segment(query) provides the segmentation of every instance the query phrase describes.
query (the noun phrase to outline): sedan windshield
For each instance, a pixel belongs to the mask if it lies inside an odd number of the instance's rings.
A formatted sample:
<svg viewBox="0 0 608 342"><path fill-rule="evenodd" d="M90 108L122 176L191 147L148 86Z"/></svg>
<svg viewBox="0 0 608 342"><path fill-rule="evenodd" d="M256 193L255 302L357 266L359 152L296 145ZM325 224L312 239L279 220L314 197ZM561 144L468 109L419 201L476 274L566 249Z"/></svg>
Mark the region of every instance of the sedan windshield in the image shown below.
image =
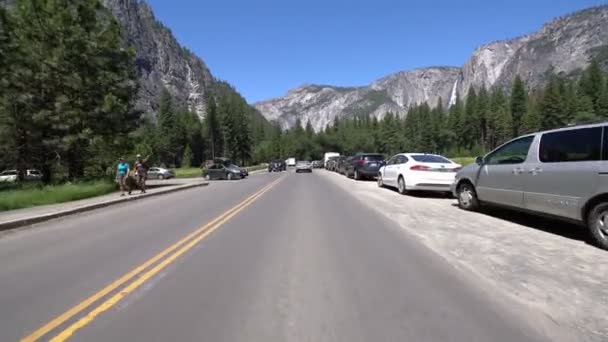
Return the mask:
<svg viewBox="0 0 608 342"><path fill-rule="evenodd" d="M451 164L451 161L441 156L435 155L413 155L411 156L415 161L425 163L436 163Z"/></svg>

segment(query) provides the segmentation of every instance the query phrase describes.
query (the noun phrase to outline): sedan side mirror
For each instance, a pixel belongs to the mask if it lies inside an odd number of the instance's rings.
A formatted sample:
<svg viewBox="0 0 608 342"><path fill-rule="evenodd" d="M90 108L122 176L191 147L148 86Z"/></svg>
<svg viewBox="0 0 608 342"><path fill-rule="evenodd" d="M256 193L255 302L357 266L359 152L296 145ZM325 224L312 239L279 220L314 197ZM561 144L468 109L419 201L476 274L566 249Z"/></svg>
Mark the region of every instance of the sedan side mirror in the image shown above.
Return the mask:
<svg viewBox="0 0 608 342"><path fill-rule="evenodd" d="M477 165L482 166L484 163L484 158L480 156L478 156L477 158L476 156L475 162Z"/></svg>

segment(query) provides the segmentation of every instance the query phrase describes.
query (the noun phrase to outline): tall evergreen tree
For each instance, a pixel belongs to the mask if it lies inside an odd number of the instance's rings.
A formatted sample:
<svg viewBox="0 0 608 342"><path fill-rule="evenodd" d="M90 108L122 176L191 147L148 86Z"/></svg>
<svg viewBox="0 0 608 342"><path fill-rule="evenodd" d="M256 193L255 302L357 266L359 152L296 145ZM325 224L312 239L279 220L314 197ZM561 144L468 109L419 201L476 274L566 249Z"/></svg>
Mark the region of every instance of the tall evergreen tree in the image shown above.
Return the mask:
<svg viewBox="0 0 608 342"><path fill-rule="evenodd" d="M547 85L546 85L543 98L540 104L541 114L541 127L544 129L551 129L563 126L567 123L566 118L568 114L565 110L567 106L565 98L565 88L563 85L563 81L554 76L552 76Z"/></svg>
<svg viewBox="0 0 608 342"><path fill-rule="evenodd" d="M588 96L592 103L593 107L593 113L599 110L599 102L603 87L604 87L604 77L600 66L597 60L593 59L588 67L585 71L580 79L579 86L580 84L581 95L585 95Z"/></svg>
<svg viewBox="0 0 608 342"><path fill-rule="evenodd" d="M213 95L208 98L207 102L206 115L204 120L210 150L211 160L219 156L218 153L223 150L223 136L221 128L220 120L218 116L218 112L215 98Z"/></svg>
<svg viewBox="0 0 608 342"><path fill-rule="evenodd" d="M176 110L174 106L172 97L168 90L164 88L159 100L158 123L158 137L157 150L159 154L160 161L164 164L170 167L179 164L180 150L182 146L182 139L180 127Z"/></svg>
<svg viewBox="0 0 608 342"><path fill-rule="evenodd" d="M479 128L478 121L478 103L477 94L474 88L471 86L467 94L466 102L464 112L462 123L463 123L462 130L464 147L467 149L470 149L477 143L478 139Z"/></svg>
<svg viewBox="0 0 608 342"><path fill-rule="evenodd" d="M530 97L527 106L527 110L522 120L522 133L531 133L537 131L541 128L541 118L539 105L534 97Z"/></svg>
<svg viewBox="0 0 608 342"><path fill-rule="evenodd" d="M101 164L100 168L111 165L112 160L100 160L98 155L90 155L91 144L111 150L116 154L125 152L129 147L128 133L136 127L140 114L132 109L137 88L133 51L123 49L119 26L111 14L96 0L84 0L76 3L68 0L17 0L14 7L13 38L20 57L18 63L12 64L12 87L19 88L17 94L23 101L15 99L12 110L14 115L29 125L34 144L28 144L28 164L37 163L49 181L54 162L62 162L67 168L71 178L82 177L86 165L93 163Z"/></svg>
<svg viewBox="0 0 608 342"><path fill-rule="evenodd" d="M478 133L479 140L478 144L485 150L488 144L488 121L490 106L490 96L488 93L487 89L484 84L479 91L477 101L476 116L477 124L478 126L476 130Z"/></svg>
<svg viewBox="0 0 608 342"><path fill-rule="evenodd" d="M511 115L508 106L508 102L506 97L502 90L496 87L492 92L490 104L490 112L491 114L489 119L489 150L496 147L510 138L513 133Z"/></svg>
<svg viewBox="0 0 608 342"><path fill-rule="evenodd" d="M527 99L527 91L523 81L518 74L513 81L511 96L510 107L512 122L513 132L513 136L517 136L521 133L522 119L527 111L526 105Z"/></svg>

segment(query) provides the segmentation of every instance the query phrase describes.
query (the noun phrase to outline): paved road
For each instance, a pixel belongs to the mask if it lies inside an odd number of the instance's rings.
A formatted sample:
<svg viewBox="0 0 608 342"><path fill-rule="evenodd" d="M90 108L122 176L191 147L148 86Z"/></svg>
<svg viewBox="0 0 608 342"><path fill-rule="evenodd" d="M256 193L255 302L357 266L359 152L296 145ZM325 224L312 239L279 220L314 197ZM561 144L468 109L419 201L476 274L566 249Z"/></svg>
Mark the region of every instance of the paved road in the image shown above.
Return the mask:
<svg viewBox="0 0 608 342"><path fill-rule="evenodd" d="M191 241L191 247L172 260L168 256L66 320L44 335L40 340L47 340L78 326L71 338L76 341L522 341L542 341L525 317L513 314L517 308L506 307L435 255L402 233L399 228L381 217L319 174L258 174L240 182L214 182L208 187L135 202L118 208L113 207L19 231L0 237L0 341L12 341L24 337L129 271L269 184L267 190L207 229L213 233Z"/></svg>

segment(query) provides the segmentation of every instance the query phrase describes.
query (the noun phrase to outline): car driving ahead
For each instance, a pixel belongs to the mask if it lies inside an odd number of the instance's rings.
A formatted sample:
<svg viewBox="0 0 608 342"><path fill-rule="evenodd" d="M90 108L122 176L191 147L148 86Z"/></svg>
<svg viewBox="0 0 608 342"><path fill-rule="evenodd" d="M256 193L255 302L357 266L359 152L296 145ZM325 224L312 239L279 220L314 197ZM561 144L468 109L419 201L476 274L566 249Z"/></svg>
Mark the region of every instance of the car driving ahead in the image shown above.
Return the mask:
<svg viewBox="0 0 608 342"><path fill-rule="evenodd" d="M387 186L397 188L399 193L404 194L416 190L444 192L451 195L451 187L454 181L457 172L461 169L460 165L440 155L417 153L402 153L394 156L379 170L377 182L380 187Z"/></svg>
<svg viewBox="0 0 608 342"><path fill-rule="evenodd" d="M295 168L296 168L295 172L297 173L304 172L312 173L313 172L313 168L312 165L310 161L298 161L296 164Z"/></svg>

